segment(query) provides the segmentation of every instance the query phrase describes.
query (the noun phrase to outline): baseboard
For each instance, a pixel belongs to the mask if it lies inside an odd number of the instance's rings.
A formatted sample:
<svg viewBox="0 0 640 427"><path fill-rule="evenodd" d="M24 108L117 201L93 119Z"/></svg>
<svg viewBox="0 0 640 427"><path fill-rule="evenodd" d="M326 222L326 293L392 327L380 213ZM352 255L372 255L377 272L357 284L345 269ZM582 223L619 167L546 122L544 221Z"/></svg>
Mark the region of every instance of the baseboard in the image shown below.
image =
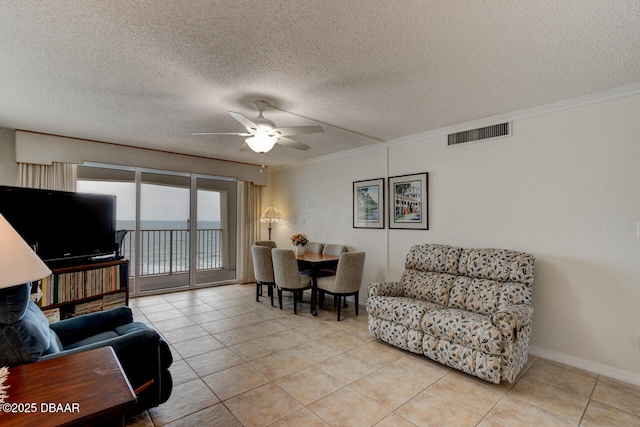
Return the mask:
<svg viewBox="0 0 640 427"><path fill-rule="evenodd" d="M602 375L632 384L640 386L640 373L629 371L590 361L561 353L536 346L530 346L529 354L582 369Z"/></svg>

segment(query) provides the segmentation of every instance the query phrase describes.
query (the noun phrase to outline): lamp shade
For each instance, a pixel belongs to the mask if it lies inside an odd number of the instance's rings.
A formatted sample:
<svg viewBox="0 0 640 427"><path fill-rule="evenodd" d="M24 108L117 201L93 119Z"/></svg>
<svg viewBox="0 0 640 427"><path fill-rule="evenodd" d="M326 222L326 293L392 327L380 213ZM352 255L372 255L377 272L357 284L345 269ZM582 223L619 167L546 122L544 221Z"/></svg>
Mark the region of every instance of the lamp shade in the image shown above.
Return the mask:
<svg viewBox="0 0 640 427"><path fill-rule="evenodd" d="M50 275L51 271L1 214L0 215L0 288L6 288L41 279Z"/></svg>
<svg viewBox="0 0 640 427"><path fill-rule="evenodd" d="M282 218L281 215L277 209L274 205L268 205L264 212L263 212L261 216L260 221L264 223L275 223L280 222L281 218Z"/></svg>

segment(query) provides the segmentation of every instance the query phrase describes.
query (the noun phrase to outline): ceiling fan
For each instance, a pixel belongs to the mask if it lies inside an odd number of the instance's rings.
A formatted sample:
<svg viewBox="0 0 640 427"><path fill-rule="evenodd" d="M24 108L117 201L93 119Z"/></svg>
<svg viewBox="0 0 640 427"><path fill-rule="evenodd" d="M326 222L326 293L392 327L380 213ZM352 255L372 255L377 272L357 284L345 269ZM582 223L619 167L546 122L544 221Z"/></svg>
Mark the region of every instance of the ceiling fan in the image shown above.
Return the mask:
<svg viewBox="0 0 640 427"><path fill-rule="evenodd" d="M229 114L246 128L247 132L241 133L225 133L193 132L189 134L194 135L229 135L246 136L248 137L240 149L241 152L250 149L259 154L263 154L271 150L276 143L285 146L301 150L306 150L311 147L288 137L296 135L320 133L325 131L321 126L296 126L277 128L274 122L263 117L263 112L269 107L267 102L258 100L253 103L259 114L257 118L249 119L241 113L229 111Z"/></svg>

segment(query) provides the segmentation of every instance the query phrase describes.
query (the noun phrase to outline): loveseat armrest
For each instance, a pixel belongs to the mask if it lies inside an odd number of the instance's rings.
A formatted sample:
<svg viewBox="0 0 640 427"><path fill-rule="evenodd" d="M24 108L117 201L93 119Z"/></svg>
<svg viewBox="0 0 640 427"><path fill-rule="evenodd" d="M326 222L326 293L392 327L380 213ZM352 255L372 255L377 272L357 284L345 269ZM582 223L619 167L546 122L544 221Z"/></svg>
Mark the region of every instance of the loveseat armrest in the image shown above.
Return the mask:
<svg viewBox="0 0 640 427"><path fill-rule="evenodd" d="M369 284L368 293L369 297L381 296L396 297L400 297L404 295L404 290L401 282L397 281L389 281L385 282L378 282Z"/></svg>
<svg viewBox="0 0 640 427"><path fill-rule="evenodd" d="M533 312L533 308L527 305L513 305L499 310L492 316L491 320L492 324L500 330L503 337L507 342L515 342L518 338L518 333L522 328L530 323Z"/></svg>
<svg viewBox="0 0 640 427"><path fill-rule="evenodd" d="M50 328L56 333L63 346L80 341L94 335L104 332L114 330L118 327L133 322L132 310L128 307L118 307L105 311L91 313L57 322L50 324Z"/></svg>

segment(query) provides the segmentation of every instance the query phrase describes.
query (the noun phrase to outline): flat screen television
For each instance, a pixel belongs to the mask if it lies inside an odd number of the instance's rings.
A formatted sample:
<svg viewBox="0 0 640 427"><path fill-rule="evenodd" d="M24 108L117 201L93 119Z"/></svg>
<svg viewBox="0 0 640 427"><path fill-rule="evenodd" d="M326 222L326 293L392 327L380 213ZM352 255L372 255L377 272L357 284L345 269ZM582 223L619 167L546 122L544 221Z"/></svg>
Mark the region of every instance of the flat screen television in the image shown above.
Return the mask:
<svg viewBox="0 0 640 427"><path fill-rule="evenodd" d="M116 224L116 196L0 186L0 212L29 245L33 247L44 262L50 265L80 263L102 257L113 255L116 250L115 234Z"/></svg>

